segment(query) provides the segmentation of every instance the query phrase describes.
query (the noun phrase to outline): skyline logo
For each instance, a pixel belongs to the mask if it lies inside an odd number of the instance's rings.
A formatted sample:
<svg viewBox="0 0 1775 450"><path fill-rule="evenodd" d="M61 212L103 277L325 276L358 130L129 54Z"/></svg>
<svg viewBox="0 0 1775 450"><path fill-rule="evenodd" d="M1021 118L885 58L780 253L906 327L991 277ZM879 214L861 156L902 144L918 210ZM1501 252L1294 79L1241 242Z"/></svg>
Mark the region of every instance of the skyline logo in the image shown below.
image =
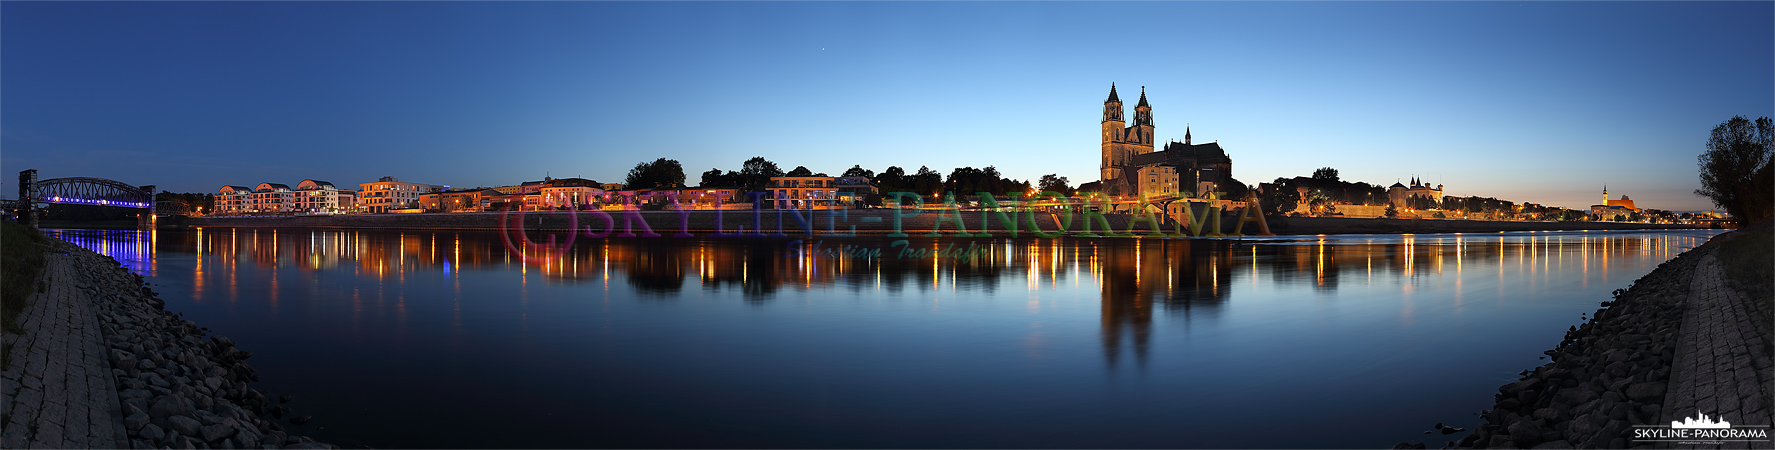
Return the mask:
<svg viewBox="0 0 1775 450"><path fill-rule="evenodd" d="M1681 445L1715 445L1730 442L1750 443L1754 442L1769 443L1768 425L1739 425L1735 427L1723 417L1711 417L1698 410L1697 415L1670 422L1669 426L1659 425L1634 425L1632 440L1636 443L1669 442Z"/></svg>
<svg viewBox="0 0 1775 450"><path fill-rule="evenodd" d="M1717 421L1710 420L1708 416L1697 411L1697 417L1687 417L1680 421L1671 421L1671 428L1676 429L1722 429L1731 428L1731 424L1722 417Z"/></svg>

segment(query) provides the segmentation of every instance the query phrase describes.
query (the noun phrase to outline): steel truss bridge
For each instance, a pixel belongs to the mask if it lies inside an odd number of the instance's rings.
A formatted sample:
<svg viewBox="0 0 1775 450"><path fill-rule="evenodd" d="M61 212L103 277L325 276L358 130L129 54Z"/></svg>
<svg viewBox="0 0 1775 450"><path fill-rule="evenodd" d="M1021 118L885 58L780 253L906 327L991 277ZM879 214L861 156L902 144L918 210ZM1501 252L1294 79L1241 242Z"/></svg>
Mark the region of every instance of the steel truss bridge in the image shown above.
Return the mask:
<svg viewBox="0 0 1775 450"><path fill-rule="evenodd" d="M146 209L148 213L140 215L142 224L151 225L156 212L155 185L137 186L109 179L86 177L70 177L37 180L35 169L20 171L18 200L12 205L27 222L35 226L35 203L90 205Z"/></svg>
<svg viewBox="0 0 1775 450"><path fill-rule="evenodd" d="M109 179L82 177L70 177L39 180L35 184L35 194L32 199L38 202L62 204L77 204L154 209L154 185L139 187Z"/></svg>

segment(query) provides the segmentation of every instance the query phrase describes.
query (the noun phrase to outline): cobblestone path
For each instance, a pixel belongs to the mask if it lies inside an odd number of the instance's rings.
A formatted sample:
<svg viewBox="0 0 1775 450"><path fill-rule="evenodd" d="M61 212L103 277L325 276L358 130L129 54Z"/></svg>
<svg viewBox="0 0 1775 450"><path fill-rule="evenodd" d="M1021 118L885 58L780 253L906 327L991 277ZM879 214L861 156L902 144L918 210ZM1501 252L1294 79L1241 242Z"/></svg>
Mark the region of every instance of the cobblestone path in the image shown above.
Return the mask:
<svg viewBox="0 0 1775 450"><path fill-rule="evenodd" d="M1771 299L1747 299L1727 284L1720 262L1712 254L1699 261L1692 283L1678 341L1671 382L1662 411L1661 425L1700 414L1729 422L1736 427L1747 425L1771 426L1771 361L1771 350L1760 336L1757 321L1763 319L1751 309L1751 301L1767 302ZM1727 442L1714 447L1746 448L1747 444ZM1768 441L1748 444L1749 448L1772 448ZM1698 448L1691 444L1681 448Z"/></svg>
<svg viewBox="0 0 1775 450"><path fill-rule="evenodd" d="M92 289L79 281L69 257L51 250L46 256L45 282L49 290L32 296L32 303L18 319L26 334L4 336L10 344L10 366L0 374L0 414L5 416L0 448L116 448L127 443L119 402L98 319L92 304L94 296L82 289Z"/></svg>

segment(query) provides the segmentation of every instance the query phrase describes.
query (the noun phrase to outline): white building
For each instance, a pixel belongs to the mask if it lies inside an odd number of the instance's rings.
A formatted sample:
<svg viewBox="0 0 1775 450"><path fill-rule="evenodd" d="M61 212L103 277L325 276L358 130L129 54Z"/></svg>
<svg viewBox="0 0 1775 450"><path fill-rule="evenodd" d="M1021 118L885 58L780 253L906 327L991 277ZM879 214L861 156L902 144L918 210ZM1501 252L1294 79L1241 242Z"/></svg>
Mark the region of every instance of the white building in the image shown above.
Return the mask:
<svg viewBox="0 0 1775 450"><path fill-rule="evenodd" d="M252 189L246 187L229 185L221 188L216 197L214 214L235 214L247 212L251 208L252 200Z"/></svg>
<svg viewBox="0 0 1775 450"><path fill-rule="evenodd" d="M348 190L340 190L329 182L309 179L301 181L295 189L294 202L294 211L308 213L324 212L331 213L348 212L356 209L356 192Z"/></svg>
<svg viewBox="0 0 1775 450"><path fill-rule="evenodd" d="M833 177L788 177L771 177L767 188L775 204L775 209L833 209L845 206L837 197L838 190Z"/></svg>
<svg viewBox="0 0 1775 450"><path fill-rule="evenodd" d="M252 190L252 202L248 210L250 212L287 212L294 211L294 192L286 185L275 183L261 183Z"/></svg>

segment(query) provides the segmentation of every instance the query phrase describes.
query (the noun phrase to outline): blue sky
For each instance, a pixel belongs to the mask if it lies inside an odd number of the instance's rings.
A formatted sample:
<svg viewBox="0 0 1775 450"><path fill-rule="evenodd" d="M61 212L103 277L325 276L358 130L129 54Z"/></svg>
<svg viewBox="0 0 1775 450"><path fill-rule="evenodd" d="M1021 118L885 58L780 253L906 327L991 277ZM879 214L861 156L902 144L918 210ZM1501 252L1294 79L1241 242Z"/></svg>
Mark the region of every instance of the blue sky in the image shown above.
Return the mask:
<svg viewBox="0 0 1775 450"><path fill-rule="evenodd" d="M1219 141L1235 160L1234 176L1250 185L1331 165L1348 178L1385 185L1415 175L1447 186L1447 192L1574 207L1596 204L1603 184L1647 207L1685 211L1712 207L1696 195L1696 158L1713 126L1735 115L1775 117L1775 3L1765 2L1308 2L1094 2L1084 3L810 2L806 3L396 2L0 3L0 172L37 168L41 177L96 176L177 191L212 192L221 186L320 179L348 186L384 176L459 187L512 184L552 174L619 182L635 163L664 156L682 161L692 184L709 168L735 169L752 155L835 174L857 163L871 169L994 165L1015 179L1058 173L1077 183L1096 179L1099 160L1098 121L1110 83L1117 83L1130 108L1145 85L1161 139L1181 139L1187 122L1196 141Z"/></svg>

